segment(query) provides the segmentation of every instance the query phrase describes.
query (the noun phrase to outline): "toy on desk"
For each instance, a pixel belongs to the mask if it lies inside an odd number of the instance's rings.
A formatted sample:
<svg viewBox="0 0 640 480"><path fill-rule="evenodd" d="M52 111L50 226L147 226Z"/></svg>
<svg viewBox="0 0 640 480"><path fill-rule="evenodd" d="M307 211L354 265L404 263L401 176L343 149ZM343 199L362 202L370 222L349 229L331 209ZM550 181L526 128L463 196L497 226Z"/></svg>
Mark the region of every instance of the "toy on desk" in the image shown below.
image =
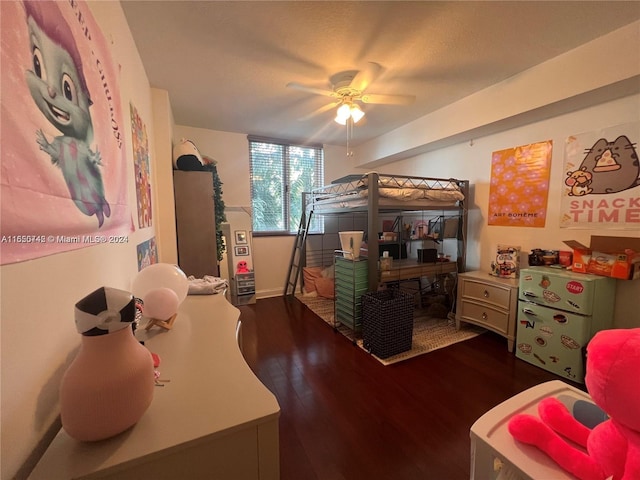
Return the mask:
<svg viewBox="0 0 640 480"><path fill-rule="evenodd" d="M163 287L151 290L146 294L143 300L143 315L149 320L145 328L147 331L154 326L158 326L167 330L171 329L177 316L177 312L180 301L176 293L170 288Z"/></svg>
<svg viewBox="0 0 640 480"><path fill-rule="evenodd" d="M640 373L640 328L605 330L597 333L587 346L587 362L585 383L593 401L608 414L609 418L591 429L576 420L558 399L551 397L539 402L538 409L541 418L523 414L513 416L508 425L510 433L519 441L536 446L546 453L560 466L582 480L631 480L640 479ZM560 435L586 448L587 453L566 442Z"/></svg>
<svg viewBox="0 0 640 480"><path fill-rule="evenodd" d="M249 273L250 271L248 268L247 262L245 261L239 261L237 264L236 273Z"/></svg>

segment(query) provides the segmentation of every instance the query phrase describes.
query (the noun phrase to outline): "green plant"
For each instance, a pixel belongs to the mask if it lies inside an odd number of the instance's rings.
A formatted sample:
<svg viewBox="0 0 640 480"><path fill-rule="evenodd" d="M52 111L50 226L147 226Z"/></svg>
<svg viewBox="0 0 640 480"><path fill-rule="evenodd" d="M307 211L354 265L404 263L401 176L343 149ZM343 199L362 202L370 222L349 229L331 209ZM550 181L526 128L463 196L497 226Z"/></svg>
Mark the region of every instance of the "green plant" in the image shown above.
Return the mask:
<svg viewBox="0 0 640 480"><path fill-rule="evenodd" d="M203 166L203 170L212 172L214 193L215 219L216 234L217 260L222 261L225 250L225 247L222 236L221 223L226 222L225 205L222 196L222 186L223 184L218 174L216 165L213 160L212 163L208 163Z"/></svg>

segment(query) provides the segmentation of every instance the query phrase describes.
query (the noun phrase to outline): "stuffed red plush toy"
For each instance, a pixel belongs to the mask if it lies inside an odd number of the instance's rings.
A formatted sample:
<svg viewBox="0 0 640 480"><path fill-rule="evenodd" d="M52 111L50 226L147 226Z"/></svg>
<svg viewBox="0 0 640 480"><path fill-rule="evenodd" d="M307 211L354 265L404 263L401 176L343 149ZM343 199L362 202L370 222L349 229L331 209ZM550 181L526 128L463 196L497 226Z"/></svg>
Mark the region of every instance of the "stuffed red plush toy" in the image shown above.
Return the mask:
<svg viewBox="0 0 640 480"><path fill-rule="evenodd" d="M564 469L582 480L640 480L640 328L607 330L598 332L589 343L587 349L586 385L589 393L595 403L608 414L609 419L590 429L577 421L560 401L551 397L540 402L538 406L539 418L521 413L510 420L508 427L513 437L520 441L540 448ZM585 448L586 452L567 442L564 437Z"/></svg>

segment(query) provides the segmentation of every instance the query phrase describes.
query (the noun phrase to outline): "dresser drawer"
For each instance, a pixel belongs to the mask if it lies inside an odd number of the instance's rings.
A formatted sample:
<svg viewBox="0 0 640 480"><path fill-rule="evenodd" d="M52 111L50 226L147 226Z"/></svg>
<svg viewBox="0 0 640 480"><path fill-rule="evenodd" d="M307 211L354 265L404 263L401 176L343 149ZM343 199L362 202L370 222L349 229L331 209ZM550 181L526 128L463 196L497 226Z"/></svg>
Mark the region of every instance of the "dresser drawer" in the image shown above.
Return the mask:
<svg viewBox="0 0 640 480"><path fill-rule="evenodd" d="M515 341L515 335L516 313L518 297L518 280L494 277L483 271L472 271L458 274L458 283L456 317L456 326L459 330L461 322L471 323L484 327L504 336L507 340L508 351L512 353Z"/></svg>
<svg viewBox="0 0 640 480"><path fill-rule="evenodd" d="M237 289L237 294L240 295L251 294L255 293L255 289L253 286L249 287L240 287L240 285Z"/></svg>
<svg viewBox="0 0 640 480"><path fill-rule="evenodd" d="M368 265L366 261L353 261L345 259L339 257L336 258L335 267L336 272L345 272L351 275L355 274L358 275L362 275L366 276L368 269Z"/></svg>
<svg viewBox="0 0 640 480"><path fill-rule="evenodd" d="M367 278L362 279L349 277L345 278L340 275L336 275L334 282L337 288L339 286L347 289L353 291L359 291L363 290L366 291L368 287Z"/></svg>
<svg viewBox="0 0 640 480"><path fill-rule="evenodd" d="M498 308L502 308L507 310L510 308L512 291L510 288L504 288L497 285L493 285L483 282L467 279L462 282L462 295L463 299L469 299L478 301L486 304L490 304Z"/></svg>
<svg viewBox="0 0 640 480"><path fill-rule="evenodd" d="M464 299L459 307L460 309L460 320L471 322L475 324L484 326L500 333L507 333L509 325L509 312L496 309L486 304L478 303Z"/></svg>

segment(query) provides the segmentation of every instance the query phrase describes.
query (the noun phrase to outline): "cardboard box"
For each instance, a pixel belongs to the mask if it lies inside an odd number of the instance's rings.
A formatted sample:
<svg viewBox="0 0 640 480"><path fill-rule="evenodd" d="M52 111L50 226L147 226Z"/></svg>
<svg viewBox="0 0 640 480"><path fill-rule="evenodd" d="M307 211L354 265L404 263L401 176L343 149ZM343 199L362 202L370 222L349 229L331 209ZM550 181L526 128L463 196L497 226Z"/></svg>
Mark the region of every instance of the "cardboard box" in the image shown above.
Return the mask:
<svg viewBox="0 0 640 480"><path fill-rule="evenodd" d="M580 273L588 273L626 280L640 279L640 238L626 237L591 236L590 246L586 246L574 240L563 241L564 243L573 249L573 260L572 271Z"/></svg>
<svg viewBox="0 0 640 480"><path fill-rule="evenodd" d="M589 263L591 258L592 250L588 247L575 240L566 240L563 242L573 250L573 254L572 271L579 273L587 273L587 266Z"/></svg>

